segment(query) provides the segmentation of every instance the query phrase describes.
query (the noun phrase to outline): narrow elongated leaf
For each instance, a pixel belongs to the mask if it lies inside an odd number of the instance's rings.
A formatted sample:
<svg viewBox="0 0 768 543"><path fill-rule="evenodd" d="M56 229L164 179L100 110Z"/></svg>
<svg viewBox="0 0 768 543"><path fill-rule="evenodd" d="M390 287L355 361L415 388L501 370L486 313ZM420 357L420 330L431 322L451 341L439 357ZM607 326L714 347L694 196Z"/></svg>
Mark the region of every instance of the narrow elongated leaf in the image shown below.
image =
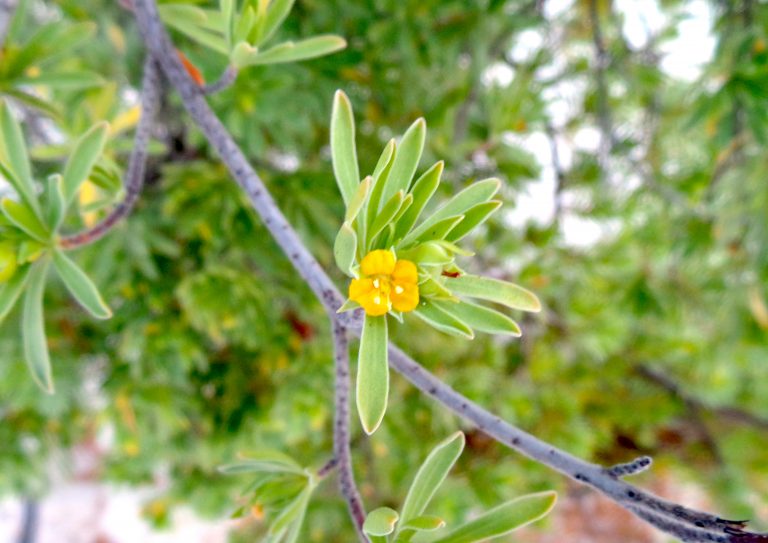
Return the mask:
<svg viewBox="0 0 768 543"><path fill-rule="evenodd" d="M350 223L355 220L355 219L364 207L367 201L373 181L371 176L367 176L358 186L354 195L348 204L345 216L345 221Z"/></svg>
<svg viewBox="0 0 768 543"><path fill-rule="evenodd" d="M247 4L241 12L234 27L234 31L232 39L233 44L245 43L248 46L249 35L254 27L258 16L252 6L248 5ZM237 47L230 45L230 49L234 50Z"/></svg>
<svg viewBox="0 0 768 543"><path fill-rule="evenodd" d="M344 201L348 205L357 192L360 178L355 141L355 123L351 104L346 94L339 90L335 94L332 112L330 132L331 144L332 164L335 177Z"/></svg>
<svg viewBox="0 0 768 543"><path fill-rule="evenodd" d="M393 532L397 523L399 517L396 511L387 507L380 507L368 513L363 526L363 530L366 534L374 536L385 536Z"/></svg>
<svg viewBox="0 0 768 543"><path fill-rule="evenodd" d="M20 85L39 85L71 90L77 90L99 86L104 84L104 79L95 72L83 71L57 72L44 72L32 77L19 77L14 79L14 83Z"/></svg>
<svg viewBox="0 0 768 543"><path fill-rule="evenodd" d="M109 126L106 122L100 122L89 129L78 141L66 165L63 175L63 188L64 198L67 205L71 204L81 185L87 178L103 150L107 137Z"/></svg>
<svg viewBox="0 0 768 543"><path fill-rule="evenodd" d="M271 0L265 17L262 31L255 43L257 46L270 39L282 24L292 8L295 0Z"/></svg>
<svg viewBox="0 0 768 543"><path fill-rule="evenodd" d="M177 19L171 18L166 21L168 26L172 27L181 32L191 39L208 48L224 55L229 55L230 50L223 35L217 32L213 32L205 28L199 24L193 23L185 19Z"/></svg>
<svg viewBox="0 0 768 543"><path fill-rule="evenodd" d="M14 98L17 101L26 106L37 110L55 120L60 121L62 118L61 112L57 105L30 93L11 88L3 89L3 93Z"/></svg>
<svg viewBox="0 0 768 543"><path fill-rule="evenodd" d="M407 235L416 223L424 208L438 187L444 167L444 162L440 161L427 170L414 184L411 193L414 199L413 203L409 209L397 223L396 238L402 238Z"/></svg>
<svg viewBox="0 0 768 543"><path fill-rule="evenodd" d="M107 319L112 316L112 312L102 298L96 287L87 275L71 260L62 251L54 250L54 264L57 271L62 280L69 291L82 307L94 317L98 319Z"/></svg>
<svg viewBox="0 0 768 543"><path fill-rule="evenodd" d="M52 231L56 231L60 225L64 217L66 204L64 200L63 185L63 177L59 174L53 174L47 180L47 186L46 195L47 199L46 216L46 220L48 225Z"/></svg>
<svg viewBox="0 0 768 543"><path fill-rule="evenodd" d="M54 392L49 354L44 327L43 304L43 297L49 262L43 261L32 266L24 299L22 321L22 331L25 359L34 380L44 391L50 394Z"/></svg>
<svg viewBox="0 0 768 543"><path fill-rule="evenodd" d="M397 150L393 139L391 140L384 149L374 170L373 177L373 185L367 208L367 218L370 227L380 208L383 191L396 156Z"/></svg>
<svg viewBox="0 0 768 543"><path fill-rule="evenodd" d="M356 259L357 237L355 231L346 221L342 226L337 235L334 244L334 255L336 263L340 270L350 277L354 276L352 269Z"/></svg>
<svg viewBox="0 0 768 543"><path fill-rule="evenodd" d="M358 369L356 385L356 396L358 412L364 431L369 435L375 432L378 428L382 421L386 410L389 387L389 377L387 343L388 336L386 316L373 316L366 315L361 337L358 361Z"/></svg>
<svg viewBox="0 0 768 543"><path fill-rule="evenodd" d="M222 21L223 29L227 46L231 48L233 44L232 37L234 18L234 14L236 6L236 0L220 0L219 3L220 10L222 17Z"/></svg>
<svg viewBox="0 0 768 543"><path fill-rule="evenodd" d="M501 182L498 179L492 178L474 183L457 194L421 223L418 228L425 228L448 217L463 214L476 205L488 201L499 190Z"/></svg>
<svg viewBox="0 0 768 543"><path fill-rule="evenodd" d="M239 67L301 61L326 55L342 49L346 47L346 40L336 35L319 35L305 40L284 42L265 51L260 51L255 48L246 49L242 47L238 57Z"/></svg>
<svg viewBox="0 0 768 543"><path fill-rule="evenodd" d="M487 300L501 304L511 308L534 312L540 311L541 305L537 297L531 292L515 284L490 278L467 274L454 278L446 278L445 285L451 292L458 295Z"/></svg>
<svg viewBox="0 0 768 543"><path fill-rule="evenodd" d="M461 432L456 432L440 443L432 450L419 469L411 485L402 508L401 524L405 525L423 514L429 503L462 452L465 444L465 435Z"/></svg>
<svg viewBox="0 0 768 543"><path fill-rule="evenodd" d="M233 474L249 472L274 473L292 473L300 475L304 475L304 469L290 457L278 451L266 450L249 453L247 459L220 467L219 471L226 474Z"/></svg>
<svg viewBox="0 0 768 543"><path fill-rule="evenodd" d="M519 528L542 518L554 507L556 500L556 493L549 491L520 497L497 507L456 529L448 534L433 541L433 543L473 543L505 535Z"/></svg>
<svg viewBox="0 0 768 543"><path fill-rule="evenodd" d="M380 232L393 221L394 217L397 215L403 204L404 196L403 192L399 191L383 206L381 210L374 219L367 234L366 245L366 251L372 247L372 243Z"/></svg>
<svg viewBox="0 0 768 543"><path fill-rule="evenodd" d="M386 184L383 188L382 201L386 201L400 190L407 192L421 157L423 151L426 133L426 123L422 117L413 123L406 132L400 142L394 162Z"/></svg>
<svg viewBox="0 0 768 543"><path fill-rule="evenodd" d="M423 515L412 519L406 523L402 523L399 528L399 533L393 543L410 543L414 535L419 532L424 531L432 531L437 530L445 526L445 521L439 517L427 515Z"/></svg>
<svg viewBox="0 0 768 543"><path fill-rule="evenodd" d="M271 525L269 531L269 535L274 535L287 530L287 533L291 535L282 539L283 543L292 543L296 541L301 527L312 492L312 487L308 485L291 503L279 514Z"/></svg>
<svg viewBox="0 0 768 543"><path fill-rule="evenodd" d="M0 203L0 207L5 217L12 223L31 237L46 244L50 238L50 233L47 228L33 211L26 205L7 198Z"/></svg>
<svg viewBox="0 0 768 543"><path fill-rule="evenodd" d="M464 215L464 220L449 232L445 239L452 242L456 242L465 236L470 232L483 223L501 206L501 202L497 200L490 201L478 204L470 208Z"/></svg>
<svg viewBox="0 0 768 543"><path fill-rule="evenodd" d="M435 222L423 223L413 230L401 241L400 245L407 246L417 241L421 241L425 242L444 239L446 235L465 219L463 215L458 215L445 218Z"/></svg>
<svg viewBox="0 0 768 543"><path fill-rule="evenodd" d="M0 141L0 160L8 170L2 171L3 175L19 194L22 199L40 216L40 209L38 205L26 146L21 128L5 103L0 104L0 133L2 137Z"/></svg>
<svg viewBox="0 0 768 543"><path fill-rule="evenodd" d="M471 328L465 322L435 306L432 302L426 300L419 304L415 312L416 315L436 329L454 336L472 339L474 338L474 334Z"/></svg>
<svg viewBox="0 0 768 543"><path fill-rule="evenodd" d="M26 285L30 275L31 265L27 265L17 269L14 275L5 283L0 286L0 325L13 308Z"/></svg>
<svg viewBox="0 0 768 543"><path fill-rule="evenodd" d="M506 334L518 337L521 336L521 330L515 321L503 314L493 309L465 301L455 303L444 301L435 301L434 304L441 309L467 324L471 329L493 334Z"/></svg>

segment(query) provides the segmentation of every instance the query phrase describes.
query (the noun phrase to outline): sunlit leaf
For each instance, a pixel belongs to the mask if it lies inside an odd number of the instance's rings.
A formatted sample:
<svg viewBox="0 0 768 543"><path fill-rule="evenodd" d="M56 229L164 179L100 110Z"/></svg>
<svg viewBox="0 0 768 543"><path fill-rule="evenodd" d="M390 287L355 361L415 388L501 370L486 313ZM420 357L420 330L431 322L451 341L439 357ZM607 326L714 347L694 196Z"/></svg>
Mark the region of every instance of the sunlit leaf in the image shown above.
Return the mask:
<svg viewBox="0 0 768 543"><path fill-rule="evenodd" d="M374 433L381 423L386 410L389 387L389 376L387 346L388 337L386 316L378 316L374 317L366 315L361 337L358 359L358 369L356 385L356 397L358 412L363 428L368 435Z"/></svg>
<svg viewBox="0 0 768 543"><path fill-rule="evenodd" d="M107 319L112 316L112 312L102 298L97 288L86 274L70 259L62 251L54 250L54 263L56 270L69 291L82 307L94 317L98 319Z"/></svg>
<svg viewBox="0 0 768 543"><path fill-rule="evenodd" d="M446 288L457 295L487 300L501 304L514 309L537 312L541 310L541 305L537 297L529 291L515 284L495 279L466 274L455 278L447 277L445 281Z"/></svg>

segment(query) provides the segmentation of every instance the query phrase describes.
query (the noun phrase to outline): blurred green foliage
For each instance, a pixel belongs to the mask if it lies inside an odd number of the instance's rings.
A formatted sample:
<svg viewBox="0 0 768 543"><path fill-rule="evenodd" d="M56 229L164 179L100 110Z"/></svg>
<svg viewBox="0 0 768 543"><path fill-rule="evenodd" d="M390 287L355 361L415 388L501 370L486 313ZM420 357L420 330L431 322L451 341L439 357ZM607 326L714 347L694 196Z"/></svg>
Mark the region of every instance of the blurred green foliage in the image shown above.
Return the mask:
<svg viewBox="0 0 768 543"><path fill-rule="evenodd" d="M579 0L557 15L524 0L299 0L278 36L280 40L332 33L347 38L347 50L303 63L247 68L233 86L210 100L307 244L340 286L346 283L333 264L332 243L344 212L329 163L328 124L333 91L343 87L356 107L361 171L371 171L382 145L422 115L431 127L422 167L445 159L447 176L439 200L479 178L495 174L504 180L501 197L510 210L540 176L552 174L552 167L527 144L547 145L547 133L574 152L561 161L560 214L513 226L511 213L500 213L465 244L476 251L469 270L513 280L539 294L546 310L522 321L523 339L455 339L411 318L391 328L395 341L445 381L499 415L577 455L607 463L651 453L663 469L707 487L727 518L754 518L753 504L768 500L766 427L724 416L721 406L767 416L768 226L766 83L768 5L750 0L711 3L717 48L698 79L690 81L661 70L661 51L679 32L689 5L684 0L659 1L666 23L640 48L622 34L622 12L608 0L598 3L597 14L608 56L604 74L608 96L598 94L589 0ZM137 484L151 481L161 467L170 473L172 488L146 513L160 524L172 506L188 502L205 515L224 517L236 509L246 481L220 475L214 468L253 448L268 447L289 453L304 465L320 466L331 456L332 360L326 318L171 93L162 106L144 195L134 215L105 239L75 254L116 313L110 321L92 321L55 282L46 291L46 322L57 394L45 397L26 374L15 311L0 333L0 493L44 495L50 455L108 431L115 434L102 477ZM131 15L110 0L22 1L0 60L0 91L21 113L39 178L59 170L75 137L100 119L125 127L109 141L108 157L124 165L130 145L130 120L143 52ZM353 448L363 498L370 504L395 506L430 445L463 425L395 375L386 419L376 436L364 440L356 424ZM490 506L524 492L562 486L560 478L466 427L467 448L434 504L450 523L467 517L470 504ZM350 541L353 533L334 485L322 484L308 508L306 541ZM598 126L602 98L610 110L614 141L610 174L602 173L585 134ZM177 34L177 45L211 82L220 74L226 60ZM676 394L643 376L643 367L656 369L713 409L694 414ZM17 54L40 30L81 37L46 45L25 65ZM64 84L36 86L30 77L61 72L80 75ZM588 246L569 242L584 223L603 233ZM509 53L525 36L540 37L525 55ZM256 516L240 535L245 541L264 532ZM562 89L576 89L562 115ZM72 217L65 227L73 232L84 226ZM508 84L493 75L510 73Z"/></svg>

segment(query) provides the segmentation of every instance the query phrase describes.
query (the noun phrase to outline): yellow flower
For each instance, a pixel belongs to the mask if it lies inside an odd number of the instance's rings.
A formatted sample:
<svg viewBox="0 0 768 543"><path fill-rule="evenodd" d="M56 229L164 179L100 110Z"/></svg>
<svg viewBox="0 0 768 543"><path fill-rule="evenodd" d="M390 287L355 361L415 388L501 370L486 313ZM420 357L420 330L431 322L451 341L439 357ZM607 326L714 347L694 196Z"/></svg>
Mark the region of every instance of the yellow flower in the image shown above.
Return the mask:
<svg viewBox="0 0 768 543"><path fill-rule="evenodd" d="M418 304L419 299L418 282L418 274L416 266L413 262L406 260L395 260L394 254L388 250L374 250L366 255L363 259L360 266L361 278L351 280L349 288L349 298L361 305L368 315L375 316L384 315L392 309L402 312L412 311Z"/></svg>

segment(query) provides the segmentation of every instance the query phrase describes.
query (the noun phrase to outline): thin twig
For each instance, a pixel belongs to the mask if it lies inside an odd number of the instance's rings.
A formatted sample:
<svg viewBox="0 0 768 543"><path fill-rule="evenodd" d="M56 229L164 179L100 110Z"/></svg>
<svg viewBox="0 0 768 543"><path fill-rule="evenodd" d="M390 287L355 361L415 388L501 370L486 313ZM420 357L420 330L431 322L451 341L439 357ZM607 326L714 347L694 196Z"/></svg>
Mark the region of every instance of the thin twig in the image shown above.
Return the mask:
<svg viewBox="0 0 768 543"><path fill-rule="evenodd" d="M211 95L226 89L234 83L238 75L238 69L231 65L228 65L218 80L210 84L205 85L203 88L203 92L208 95Z"/></svg>
<svg viewBox="0 0 768 543"><path fill-rule="evenodd" d="M365 543L369 541L362 529L366 514L360 495L355 482L351 457L350 440L350 407L349 348L347 330L335 320L332 325L332 331L334 343L335 377L335 389L334 444L334 455L338 463L340 492L347 502L348 508L360 540Z"/></svg>
<svg viewBox="0 0 768 543"><path fill-rule="evenodd" d="M134 141L127 169L125 180L125 195L122 201L101 221L92 228L80 233L62 237L59 242L60 246L69 249L75 248L92 243L102 237L114 227L120 220L129 215L138 199L143 187L148 153L148 147L155 115L158 107L161 91L161 85L159 69L151 55L147 55L144 65L141 110L139 122L135 132Z"/></svg>
<svg viewBox="0 0 768 543"><path fill-rule="evenodd" d="M768 536L743 532L744 522L731 521L706 513L688 509L643 491L615 477L604 467L584 461L517 428L463 396L425 369L394 345L390 345L389 354L390 365L423 392L441 403L451 411L473 423L481 430L501 443L583 484L590 486L663 531L676 535L670 524L701 532L689 541L696 543L716 541L747 543L768 542ZM206 103L201 90L190 78L183 67L160 20L154 0L135 0L136 19L146 45L161 64L170 81L180 94L185 108L222 159L238 184L244 189L252 204L279 245L321 302L332 319L338 318L335 311L344 300L327 275L305 246L279 209L259 178L225 128ZM342 322L337 322L352 332L360 334L360 322Z"/></svg>

